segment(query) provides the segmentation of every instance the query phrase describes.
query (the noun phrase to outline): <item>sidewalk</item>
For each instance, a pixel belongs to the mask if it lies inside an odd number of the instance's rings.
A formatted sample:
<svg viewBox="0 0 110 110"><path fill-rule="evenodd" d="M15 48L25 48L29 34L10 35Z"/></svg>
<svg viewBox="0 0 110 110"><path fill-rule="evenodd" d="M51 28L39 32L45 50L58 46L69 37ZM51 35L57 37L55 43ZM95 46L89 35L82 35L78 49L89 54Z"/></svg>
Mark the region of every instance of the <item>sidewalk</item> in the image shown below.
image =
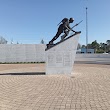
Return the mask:
<svg viewBox="0 0 110 110"><path fill-rule="evenodd" d="M12 72L17 73L23 73L30 72L28 73L39 72L44 72L45 68L43 64L42 65L38 65L34 64L36 65L26 65L26 67L22 65L17 67L18 66L10 68L12 67L5 65L0 65L1 70L1 66L4 67L0 73L3 75L0 75L0 110L110 110L110 65L95 65L89 64L91 65L83 64L75 64L74 67L74 74L72 74L71 78L70 76L60 75L41 75L21 74L23 75L7 74Z"/></svg>

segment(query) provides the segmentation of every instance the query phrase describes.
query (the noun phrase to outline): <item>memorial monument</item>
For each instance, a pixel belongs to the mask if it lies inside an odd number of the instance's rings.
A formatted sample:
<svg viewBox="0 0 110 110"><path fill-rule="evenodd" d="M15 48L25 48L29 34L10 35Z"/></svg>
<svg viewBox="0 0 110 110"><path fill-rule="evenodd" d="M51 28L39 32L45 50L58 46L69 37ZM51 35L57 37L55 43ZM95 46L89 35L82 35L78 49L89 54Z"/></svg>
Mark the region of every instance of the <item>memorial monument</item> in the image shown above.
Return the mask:
<svg viewBox="0 0 110 110"><path fill-rule="evenodd" d="M74 21L73 17L68 20L69 19L65 18L59 23L61 23L58 29L57 33L49 43L48 45L47 43L47 48L45 49L46 53L46 74L66 74L70 75L73 69L73 66L75 58L78 42L79 36L81 32L77 32L73 30L72 29L72 28L68 25ZM53 43L63 32L65 33L61 36L61 40L55 44ZM70 31L75 32L72 35L68 36ZM72 27L74 27L78 25L77 23L75 26Z"/></svg>

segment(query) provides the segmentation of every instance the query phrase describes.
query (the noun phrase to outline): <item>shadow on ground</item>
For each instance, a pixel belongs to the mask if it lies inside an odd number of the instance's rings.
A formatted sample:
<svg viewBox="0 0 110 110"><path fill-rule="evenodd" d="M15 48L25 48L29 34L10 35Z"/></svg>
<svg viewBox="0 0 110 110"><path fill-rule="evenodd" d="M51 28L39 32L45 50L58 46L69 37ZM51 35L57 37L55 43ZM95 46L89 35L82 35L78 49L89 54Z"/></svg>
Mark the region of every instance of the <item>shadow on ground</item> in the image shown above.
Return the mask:
<svg viewBox="0 0 110 110"><path fill-rule="evenodd" d="M6 73L0 74L1 75L45 75L45 72L24 72L20 73Z"/></svg>

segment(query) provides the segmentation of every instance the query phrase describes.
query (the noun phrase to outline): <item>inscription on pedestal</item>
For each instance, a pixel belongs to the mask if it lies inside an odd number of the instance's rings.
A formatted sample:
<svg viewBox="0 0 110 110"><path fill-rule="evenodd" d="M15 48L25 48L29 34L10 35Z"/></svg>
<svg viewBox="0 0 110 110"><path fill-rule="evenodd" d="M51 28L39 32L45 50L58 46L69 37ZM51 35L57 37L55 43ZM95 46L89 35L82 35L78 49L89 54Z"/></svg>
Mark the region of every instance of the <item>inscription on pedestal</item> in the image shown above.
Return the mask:
<svg viewBox="0 0 110 110"><path fill-rule="evenodd" d="M72 62L71 55L71 53L64 53L64 66L68 67L71 66Z"/></svg>
<svg viewBox="0 0 110 110"><path fill-rule="evenodd" d="M48 66L55 66L55 57L54 53L49 53L47 59L48 57Z"/></svg>
<svg viewBox="0 0 110 110"><path fill-rule="evenodd" d="M48 57L48 66L50 67L54 67L52 66L57 67L61 67L65 66L66 67L70 67L72 64L72 55L70 51L69 53L63 52L56 53L52 52L54 53L49 53L47 59Z"/></svg>
<svg viewBox="0 0 110 110"><path fill-rule="evenodd" d="M56 66L58 67L62 67L63 65L63 54L61 53L57 53L56 56Z"/></svg>

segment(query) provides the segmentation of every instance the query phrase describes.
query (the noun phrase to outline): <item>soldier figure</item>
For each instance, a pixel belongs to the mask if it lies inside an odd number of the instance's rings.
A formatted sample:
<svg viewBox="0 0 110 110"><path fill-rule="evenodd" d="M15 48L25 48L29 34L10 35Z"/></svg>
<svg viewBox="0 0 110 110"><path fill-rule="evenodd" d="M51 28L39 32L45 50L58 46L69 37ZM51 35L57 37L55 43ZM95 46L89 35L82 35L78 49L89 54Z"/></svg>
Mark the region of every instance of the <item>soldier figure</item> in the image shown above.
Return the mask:
<svg viewBox="0 0 110 110"><path fill-rule="evenodd" d="M68 25L71 23L73 23L74 19L72 18L71 17L68 21L68 18L64 18L60 23L62 22L62 25L61 23L56 34L53 38L49 43L49 44L53 44L53 40L54 42L64 31L64 35L61 36L61 40L62 40L67 36L68 36L70 30L74 32L76 31L72 30L72 28Z"/></svg>

